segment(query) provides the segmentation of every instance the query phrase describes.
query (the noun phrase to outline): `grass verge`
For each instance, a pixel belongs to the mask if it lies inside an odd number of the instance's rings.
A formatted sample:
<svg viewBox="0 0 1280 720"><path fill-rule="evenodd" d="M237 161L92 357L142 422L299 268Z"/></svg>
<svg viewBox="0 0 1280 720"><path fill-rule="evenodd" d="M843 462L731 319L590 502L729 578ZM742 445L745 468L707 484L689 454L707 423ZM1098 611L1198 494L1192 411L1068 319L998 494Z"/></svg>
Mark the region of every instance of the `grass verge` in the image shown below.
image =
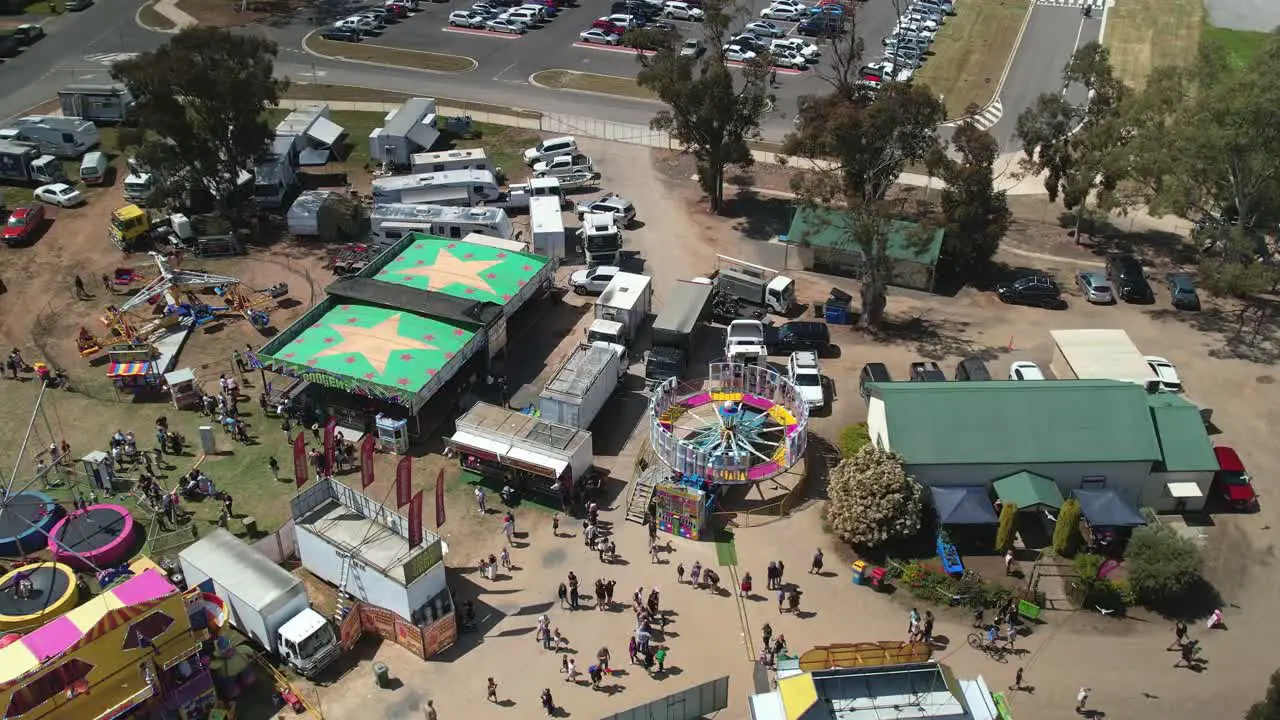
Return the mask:
<svg viewBox="0 0 1280 720"><path fill-rule="evenodd" d="M634 79L629 77L588 73L566 70L546 70L534 74L530 80L551 88L585 91L628 97L645 100L658 100L657 96L647 89L639 86Z"/></svg>
<svg viewBox="0 0 1280 720"><path fill-rule="evenodd" d="M1273 37L1269 32L1245 31L1205 26L1202 31L1201 42L1203 46L1223 50L1234 67L1241 68L1249 63L1262 52L1269 40Z"/></svg>
<svg viewBox="0 0 1280 720"><path fill-rule="evenodd" d="M1205 22L1202 0L1123 0L1107 10L1107 28L1104 43L1110 52L1113 65L1119 77L1132 87L1140 88L1152 70L1158 66L1195 61Z"/></svg>
<svg viewBox="0 0 1280 720"><path fill-rule="evenodd" d="M38 0L27 4L23 9L22 13L26 15L51 15L56 13L51 11L48 0ZM63 0L55 0L55 5L59 13L65 12L65 9Z"/></svg>
<svg viewBox="0 0 1280 720"><path fill-rule="evenodd" d="M331 41L310 35L305 41L306 48L318 54L341 59L356 60L430 71L459 73L470 71L476 67L476 62L468 57L404 49L368 43L351 43Z"/></svg>
<svg viewBox="0 0 1280 720"><path fill-rule="evenodd" d="M738 565L738 560L733 532L726 528L717 531L715 541L715 547L718 564L725 567Z"/></svg>
<svg viewBox="0 0 1280 720"><path fill-rule="evenodd" d="M948 119L964 116L970 106L983 107L990 103L1012 52L1030 5L1029 0L968 0L938 33L932 45L933 57L915 74L914 83L926 85L946 104Z"/></svg>
<svg viewBox="0 0 1280 720"><path fill-rule="evenodd" d="M176 25L167 17L156 10L153 3L149 3L141 7L138 13L138 17L141 22L149 27L160 30L171 30L176 28Z"/></svg>

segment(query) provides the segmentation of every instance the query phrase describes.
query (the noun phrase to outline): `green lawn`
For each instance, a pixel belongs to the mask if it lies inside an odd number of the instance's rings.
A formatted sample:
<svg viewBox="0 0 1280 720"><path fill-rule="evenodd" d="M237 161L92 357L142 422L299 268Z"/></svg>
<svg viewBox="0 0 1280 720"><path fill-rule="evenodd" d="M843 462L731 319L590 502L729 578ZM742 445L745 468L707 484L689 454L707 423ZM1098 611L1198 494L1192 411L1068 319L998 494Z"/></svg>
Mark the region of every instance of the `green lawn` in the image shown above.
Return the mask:
<svg viewBox="0 0 1280 720"><path fill-rule="evenodd" d="M404 49L389 46L367 43L350 43L326 40L317 36L309 36L305 41L307 49L325 56L441 72L468 72L476 67L476 62L469 57Z"/></svg>
<svg viewBox="0 0 1280 720"><path fill-rule="evenodd" d="M1107 27L1104 43L1110 51L1113 64L1120 78L1133 87L1141 87L1153 68L1164 65L1194 61L1198 51L1205 22L1202 0L1121 0L1107 10Z"/></svg>
<svg viewBox="0 0 1280 720"><path fill-rule="evenodd" d="M1226 52L1232 63L1237 67L1242 67L1246 65L1263 50L1266 45L1273 37L1272 33L1234 30L1209 26L1205 26L1202 33L1201 42L1205 46L1218 48Z"/></svg>
<svg viewBox="0 0 1280 720"><path fill-rule="evenodd" d="M536 82L549 87L624 96L647 100L657 100L657 96L651 91L638 85L633 77L629 77L556 69L537 72L532 79Z"/></svg>
<svg viewBox="0 0 1280 720"><path fill-rule="evenodd" d="M931 48L933 55L915 75L914 82L928 87L943 99L949 119L964 116L972 105L981 108L991 103L1029 9L1029 0L967 0L961 4L957 15L950 18L937 34Z"/></svg>

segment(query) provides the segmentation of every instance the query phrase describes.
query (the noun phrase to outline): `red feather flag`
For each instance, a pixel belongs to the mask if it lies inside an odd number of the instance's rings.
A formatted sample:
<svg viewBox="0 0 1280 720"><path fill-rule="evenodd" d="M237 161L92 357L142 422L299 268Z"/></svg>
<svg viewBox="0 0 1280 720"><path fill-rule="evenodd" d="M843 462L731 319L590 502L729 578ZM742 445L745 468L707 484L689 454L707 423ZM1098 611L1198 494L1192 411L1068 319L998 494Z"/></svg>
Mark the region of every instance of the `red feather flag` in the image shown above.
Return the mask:
<svg viewBox="0 0 1280 720"><path fill-rule="evenodd" d="M438 474L436 482L435 491L436 521L436 527L440 528L445 522L446 517L444 487L444 471L442 467Z"/></svg>
<svg viewBox="0 0 1280 720"><path fill-rule="evenodd" d="M408 543L411 548L421 545L423 540L422 516L423 510L423 491L419 490L414 495L410 503L408 519Z"/></svg>
<svg viewBox="0 0 1280 720"><path fill-rule="evenodd" d="M309 473L307 465L307 456L305 440L305 436L303 432L299 432L295 440L293 450L293 456L295 468L295 476L297 488L301 488L307 481Z"/></svg>
<svg viewBox="0 0 1280 720"><path fill-rule="evenodd" d="M366 435L362 441L361 452L361 483L362 489L366 488L375 481L373 460L375 441L373 435Z"/></svg>
<svg viewBox="0 0 1280 720"><path fill-rule="evenodd" d="M330 417L325 425L323 439L324 465L324 474L329 477L333 477L335 466L335 454L336 450L335 446L336 418Z"/></svg>
<svg viewBox="0 0 1280 720"><path fill-rule="evenodd" d="M397 509L400 509L410 502L411 498L411 459L407 456L401 458L397 466L396 473L396 495Z"/></svg>

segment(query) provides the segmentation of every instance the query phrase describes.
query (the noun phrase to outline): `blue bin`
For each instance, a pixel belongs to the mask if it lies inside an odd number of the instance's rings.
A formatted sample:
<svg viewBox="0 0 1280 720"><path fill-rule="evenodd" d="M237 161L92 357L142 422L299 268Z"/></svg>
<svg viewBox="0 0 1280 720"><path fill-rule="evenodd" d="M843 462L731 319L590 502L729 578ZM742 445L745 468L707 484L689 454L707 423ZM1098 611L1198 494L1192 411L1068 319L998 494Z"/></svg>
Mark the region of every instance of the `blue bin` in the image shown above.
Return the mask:
<svg viewBox="0 0 1280 720"><path fill-rule="evenodd" d="M849 324L850 320L850 312L848 306L827 304L825 307L825 319L827 323L840 325Z"/></svg>

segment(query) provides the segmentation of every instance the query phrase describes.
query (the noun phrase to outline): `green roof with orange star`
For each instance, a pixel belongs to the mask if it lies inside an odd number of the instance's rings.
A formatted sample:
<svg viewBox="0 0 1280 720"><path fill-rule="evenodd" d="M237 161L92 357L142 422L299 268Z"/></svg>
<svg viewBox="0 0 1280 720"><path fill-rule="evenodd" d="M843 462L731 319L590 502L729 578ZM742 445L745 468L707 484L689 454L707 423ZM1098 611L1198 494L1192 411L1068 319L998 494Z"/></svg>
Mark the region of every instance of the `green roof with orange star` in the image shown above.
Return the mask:
<svg viewBox="0 0 1280 720"><path fill-rule="evenodd" d="M305 376L311 370L350 380L353 386L385 388L391 394L405 397L417 392L432 381L456 356L465 352L475 333L442 321L417 315L406 311L361 304L335 304L320 314L302 329L289 328L297 334L263 348L267 363L285 366Z"/></svg>
<svg viewBox="0 0 1280 720"><path fill-rule="evenodd" d="M540 256L427 235L417 235L415 240L372 276L379 281L471 300L505 306L548 264L548 259Z"/></svg>

